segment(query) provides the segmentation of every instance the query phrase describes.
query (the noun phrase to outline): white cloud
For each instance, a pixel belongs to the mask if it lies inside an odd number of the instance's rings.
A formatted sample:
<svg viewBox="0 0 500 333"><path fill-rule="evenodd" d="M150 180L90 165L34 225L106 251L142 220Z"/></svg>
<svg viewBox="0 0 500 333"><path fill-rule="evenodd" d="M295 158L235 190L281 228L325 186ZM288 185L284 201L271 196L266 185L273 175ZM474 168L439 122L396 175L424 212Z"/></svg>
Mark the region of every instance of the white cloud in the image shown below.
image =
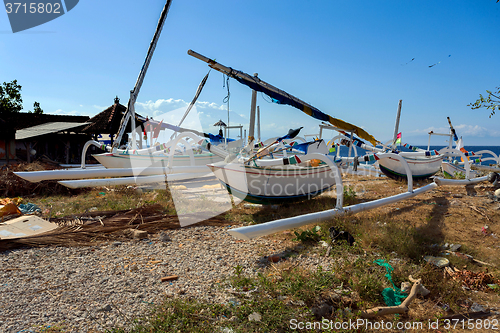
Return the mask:
<svg viewBox="0 0 500 333"><path fill-rule="evenodd" d="M88 114L89 113L74 110L72 111L65 111L61 109L59 109L49 113L47 111L47 114L60 115L68 115L83 116L87 116L92 117L92 115Z"/></svg>
<svg viewBox="0 0 500 333"><path fill-rule="evenodd" d="M189 104L181 99L175 99L171 98L169 99L159 99L155 101L150 100L144 103L136 102L136 109L138 110L141 108L146 111L154 112L157 111L167 112L175 110L184 107L185 107Z"/></svg>
<svg viewBox="0 0 500 333"><path fill-rule="evenodd" d="M181 99L176 99L170 98L168 99L159 99L155 101L150 100L143 103L141 102L136 102L136 109L138 113L145 116L149 116L158 117L162 114L173 111L176 111L184 108L184 110L188 107L189 103ZM195 105L198 109L209 109L219 111L227 109L224 105L218 105L217 103L201 101L197 101ZM206 118L211 116L207 113L213 111L207 111L205 114Z"/></svg>
<svg viewBox="0 0 500 333"><path fill-rule="evenodd" d="M227 110L226 106L224 105L219 105L216 103L211 102L207 102L198 101L197 100L196 105L198 108L208 108L220 110Z"/></svg>

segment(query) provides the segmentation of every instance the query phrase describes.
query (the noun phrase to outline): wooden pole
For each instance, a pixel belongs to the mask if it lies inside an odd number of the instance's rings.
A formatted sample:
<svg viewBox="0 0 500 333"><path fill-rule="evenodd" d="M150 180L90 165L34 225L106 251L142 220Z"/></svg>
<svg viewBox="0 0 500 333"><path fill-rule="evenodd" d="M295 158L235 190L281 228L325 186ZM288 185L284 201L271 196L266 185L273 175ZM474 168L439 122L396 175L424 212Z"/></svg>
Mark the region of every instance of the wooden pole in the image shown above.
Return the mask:
<svg viewBox="0 0 500 333"><path fill-rule="evenodd" d="M260 141L261 141L261 133L260 116L260 108L261 107L257 106L257 140Z"/></svg>
<svg viewBox="0 0 500 333"><path fill-rule="evenodd" d="M251 105L250 116L250 120L248 137L248 141L250 144L250 142L255 140L254 135L255 120L256 112L256 107L257 91L253 90L252 91ZM254 73L254 77L256 78L258 77L258 73Z"/></svg>

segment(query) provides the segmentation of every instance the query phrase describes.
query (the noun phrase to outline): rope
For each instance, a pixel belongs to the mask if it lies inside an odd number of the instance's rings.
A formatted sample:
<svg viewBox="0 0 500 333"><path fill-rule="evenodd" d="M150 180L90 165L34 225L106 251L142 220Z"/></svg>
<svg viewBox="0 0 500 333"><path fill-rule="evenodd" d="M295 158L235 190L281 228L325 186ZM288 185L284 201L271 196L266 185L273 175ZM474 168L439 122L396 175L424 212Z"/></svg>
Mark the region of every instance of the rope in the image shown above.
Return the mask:
<svg viewBox="0 0 500 333"><path fill-rule="evenodd" d="M223 73L223 88L227 86L227 95L224 97L223 102L223 103L227 103L227 127L231 126L230 125L230 116L229 118L230 112L230 102L229 104L230 98L230 89L229 84L230 80L229 80L231 75L232 75L233 70L231 67L228 75L224 75ZM229 137L229 129L227 129L226 137ZM225 77L225 82L224 80Z"/></svg>
<svg viewBox="0 0 500 333"><path fill-rule="evenodd" d="M373 262L378 265L386 268L387 274L385 275L391 284L392 284L393 288L385 288L382 292L383 299L387 306L395 306L400 305L402 301L407 297L407 294L402 292L398 287L396 287L392 279L391 273L393 272L393 267L382 259L378 259Z"/></svg>

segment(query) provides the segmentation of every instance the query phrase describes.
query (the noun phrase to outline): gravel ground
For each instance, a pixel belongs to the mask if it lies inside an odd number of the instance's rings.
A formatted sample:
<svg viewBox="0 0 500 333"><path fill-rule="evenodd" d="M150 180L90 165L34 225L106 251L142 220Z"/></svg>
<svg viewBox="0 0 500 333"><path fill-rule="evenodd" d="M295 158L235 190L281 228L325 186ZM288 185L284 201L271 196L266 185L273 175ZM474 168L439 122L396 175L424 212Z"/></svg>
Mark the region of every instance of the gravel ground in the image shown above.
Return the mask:
<svg viewBox="0 0 500 333"><path fill-rule="evenodd" d="M63 248L65 247L23 249L0 253L0 332L39 332L48 327L61 328L66 332L99 332L129 322L132 318L147 314L152 304L158 304L166 297L191 297L214 302L225 302L233 296L227 290L227 286L220 287L228 276L233 274L235 266L240 265L246 274L252 274L263 268L268 262L264 257L286 250L286 243L262 237L251 241L236 240L227 234L228 227L209 227L205 226L174 230L139 241L115 242L89 247ZM303 267L315 268L319 264L328 269L332 258L302 255L298 259ZM179 275L178 280L161 282L161 277Z"/></svg>

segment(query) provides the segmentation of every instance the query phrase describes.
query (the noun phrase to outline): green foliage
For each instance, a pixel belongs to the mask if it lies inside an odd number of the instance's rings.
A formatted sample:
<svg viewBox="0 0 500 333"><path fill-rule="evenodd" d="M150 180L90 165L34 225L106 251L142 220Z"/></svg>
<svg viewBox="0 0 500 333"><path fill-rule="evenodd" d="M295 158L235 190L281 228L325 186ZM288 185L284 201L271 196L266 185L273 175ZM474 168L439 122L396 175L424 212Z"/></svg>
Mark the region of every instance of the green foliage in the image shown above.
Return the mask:
<svg viewBox="0 0 500 333"><path fill-rule="evenodd" d="M344 200L344 205L348 205L355 204L357 200L356 196L357 197L355 190L350 186L344 186L343 192Z"/></svg>
<svg viewBox="0 0 500 333"><path fill-rule="evenodd" d="M478 99L473 103L468 104L467 106L470 106L472 110L473 109L483 108L490 109L491 111L490 117L495 114L495 111L500 109L500 87L497 87L497 92L493 92L488 90L485 91L489 94L488 95L485 99L482 94L479 94L480 98Z"/></svg>
<svg viewBox="0 0 500 333"><path fill-rule="evenodd" d="M17 80L13 80L13 81L9 83L5 82L0 86L0 115L6 115L14 113L18 113L23 107L22 106L21 90L22 86L17 84Z"/></svg>
<svg viewBox="0 0 500 333"><path fill-rule="evenodd" d="M33 106L34 108L33 113L36 114L43 114L43 111L40 106L40 103L39 103L35 101ZM32 113L30 110L29 113Z"/></svg>
<svg viewBox="0 0 500 333"><path fill-rule="evenodd" d="M4 81L0 88L0 115L6 115L19 112L23 109L22 102L21 92L22 86L17 84L17 80L12 80L14 81L8 83ZM39 114L43 114L43 111L40 106L40 103L35 101L33 105L33 111L27 111L30 113Z"/></svg>
<svg viewBox="0 0 500 333"><path fill-rule="evenodd" d="M312 228L313 229L303 231L300 233L296 231L294 231L295 236L297 236L292 240L294 241L309 242L316 242L320 240L321 238L321 234L319 233L321 229L321 227L320 226L316 226Z"/></svg>

